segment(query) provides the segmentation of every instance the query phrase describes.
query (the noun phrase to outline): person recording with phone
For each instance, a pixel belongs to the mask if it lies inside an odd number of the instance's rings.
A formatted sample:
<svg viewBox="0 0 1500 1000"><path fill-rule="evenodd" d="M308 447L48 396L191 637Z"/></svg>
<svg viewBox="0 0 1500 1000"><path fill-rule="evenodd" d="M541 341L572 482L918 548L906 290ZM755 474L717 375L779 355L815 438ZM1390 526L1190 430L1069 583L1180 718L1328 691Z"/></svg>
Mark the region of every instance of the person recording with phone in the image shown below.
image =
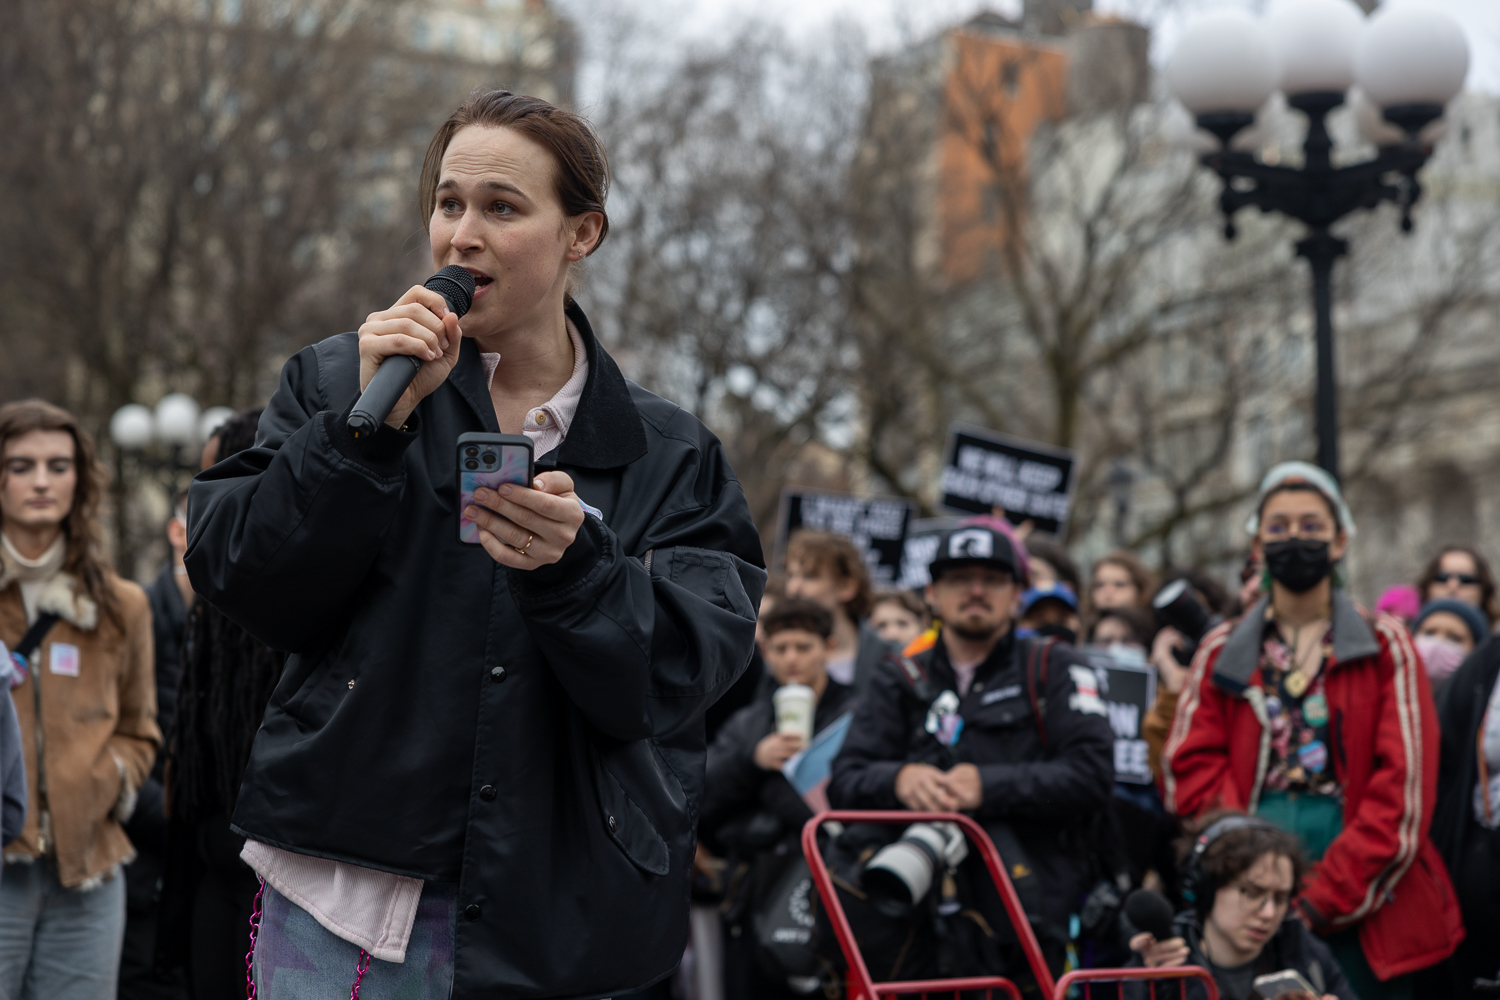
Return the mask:
<svg viewBox="0 0 1500 1000"><path fill-rule="evenodd" d="M247 840L243 856L265 881L252 973L263 1000L350 991L369 997L611 996L662 981L680 962L688 932L688 884L704 767L703 713L749 663L764 574L761 545L741 489L716 438L692 415L626 381L569 292L574 268L606 238L608 167L598 138L584 119L539 99L494 91L475 94L439 127L422 166L420 198L436 276L350 332L305 349L290 360L260 422L256 446L200 475L190 492L188 568L196 591L260 640L291 653L255 741L231 823ZM410 384L379 407L366 398L390 363ZM461 478L492 453L499 486Z"/></svg>

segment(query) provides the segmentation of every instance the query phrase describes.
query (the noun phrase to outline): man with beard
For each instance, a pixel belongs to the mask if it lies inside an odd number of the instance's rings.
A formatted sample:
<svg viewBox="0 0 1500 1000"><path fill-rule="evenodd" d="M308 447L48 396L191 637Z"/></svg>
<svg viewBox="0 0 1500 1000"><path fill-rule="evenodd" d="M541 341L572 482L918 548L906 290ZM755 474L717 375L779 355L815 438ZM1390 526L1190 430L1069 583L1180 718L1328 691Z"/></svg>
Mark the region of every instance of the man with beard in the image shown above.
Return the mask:
<svg viewBox="0 0 1500 1000"><path fill-rule="evenodd" d="M969 813L981 823L999 848L1054 975L1063 969L1070 917L1092 884L1091 820L1108 800L1113 779L1112 736L1094 674L1067 645L1048 638L1017 638L1014 619L1019 593L1027 581L1025 549L985 519L972 519L941 537L925 596L942 624L938 632L918 639L898 658L889 658L871 682L832 770L828 797L835 808L902 809ZM972 916L967 936L978 943L976 972L1019 974L1014 961L992 967L1014 942L1000 902L974 851L961 871L959 897L970 897L959 916Z"/></svg>

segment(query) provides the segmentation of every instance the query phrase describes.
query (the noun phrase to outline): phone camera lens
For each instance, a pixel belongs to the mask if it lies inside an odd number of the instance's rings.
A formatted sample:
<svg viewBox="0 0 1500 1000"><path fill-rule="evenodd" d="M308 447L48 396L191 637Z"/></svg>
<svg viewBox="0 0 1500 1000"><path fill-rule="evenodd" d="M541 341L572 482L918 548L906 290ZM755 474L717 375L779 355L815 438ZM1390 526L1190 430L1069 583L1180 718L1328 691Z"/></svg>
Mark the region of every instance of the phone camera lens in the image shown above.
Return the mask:
<svg viewBox="0 0 1500 1000"><path fill-rule="evenodd" d="M482 457L483 461L485 465L493 465L496 461L494 452L485 452Z"/></svg>
<svg viewBox="0 0 1500 1000"><path fill-rule="evenodd" d="M465 468L471 471L479 469L479 464L477 460L471 458L465 461Z"/></svg>
<svg viewBox="0 0 1500 1000"><path fill-rule="evenodd" d="M466 456L473 458L478 456L479 450L477 446L468 446L465 451Z"/></svg>

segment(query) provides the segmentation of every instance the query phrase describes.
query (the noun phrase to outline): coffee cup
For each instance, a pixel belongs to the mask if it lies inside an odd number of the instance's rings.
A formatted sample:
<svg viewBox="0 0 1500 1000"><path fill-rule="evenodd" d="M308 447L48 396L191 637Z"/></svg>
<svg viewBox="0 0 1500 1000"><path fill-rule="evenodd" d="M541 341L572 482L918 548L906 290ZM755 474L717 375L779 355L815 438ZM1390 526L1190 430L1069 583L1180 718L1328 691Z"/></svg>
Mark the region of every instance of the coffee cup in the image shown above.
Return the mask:
<svg viewBox="0 0 1500 1000"><path fill-rule="evenodd" d="M813 733L816 696L812 688L798 684L788 684L777 689L773 696L777 733L793 733L801 737L804 743L811 740Z"/></svg>

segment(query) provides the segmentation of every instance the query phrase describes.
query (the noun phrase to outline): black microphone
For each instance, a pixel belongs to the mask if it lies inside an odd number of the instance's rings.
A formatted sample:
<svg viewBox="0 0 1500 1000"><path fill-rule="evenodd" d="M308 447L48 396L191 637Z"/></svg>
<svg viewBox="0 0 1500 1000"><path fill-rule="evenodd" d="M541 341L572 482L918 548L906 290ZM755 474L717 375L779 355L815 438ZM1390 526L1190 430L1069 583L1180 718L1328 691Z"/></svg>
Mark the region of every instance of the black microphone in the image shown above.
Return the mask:
<svg viewBox="0 0 1500 1000"><path fill-rule="evenodd" d="M373 435L384 422L423 364L423 360L409 355L392 355L383 359L370 382L356 403L347 420L347 427L355 439ZM444 267L424 282L424 286L442 295L450 311L462 318L470 309L475 288L475 279L469 271L457 264Z"/></svg>
<svg viewBox="0 0 1500 1000"><path fill-rule="evenodd" d="M1138 889L1130 894L1125 903L1125 914L1131 925L1138 931L1150 933L1159 942L1171 939L1176 936L1173 930L1173 909L1165 896L1152 890Z"/></svg>

